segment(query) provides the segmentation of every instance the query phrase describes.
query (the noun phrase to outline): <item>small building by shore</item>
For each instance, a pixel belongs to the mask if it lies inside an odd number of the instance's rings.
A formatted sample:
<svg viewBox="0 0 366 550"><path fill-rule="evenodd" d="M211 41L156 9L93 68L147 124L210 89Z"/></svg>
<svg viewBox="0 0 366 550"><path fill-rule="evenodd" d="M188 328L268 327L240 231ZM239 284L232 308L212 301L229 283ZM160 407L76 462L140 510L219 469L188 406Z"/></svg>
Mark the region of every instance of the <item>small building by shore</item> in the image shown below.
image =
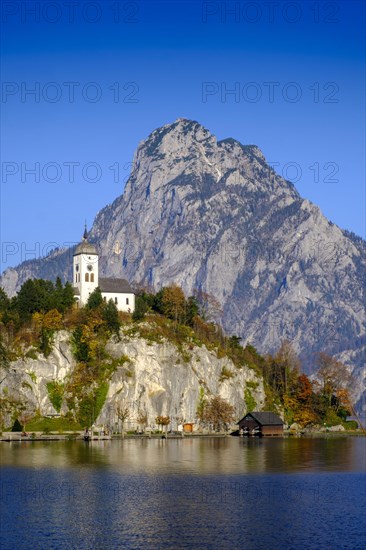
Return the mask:
<svg viewBox="0 0 366 550"><path fill-rule="evenodd" d="M268 411L258 412L254 411L246 414L239 422L239 433L246 435L271 436L282 436L284 429L284 423L280 417L275 413Z"/></svg>
<svg viewBox="0 0 366 550"><path fill-rule="evenodd" d="M193 433L194 429L194 423L187 422L183 424L183 432L186 433Z"/></svg>

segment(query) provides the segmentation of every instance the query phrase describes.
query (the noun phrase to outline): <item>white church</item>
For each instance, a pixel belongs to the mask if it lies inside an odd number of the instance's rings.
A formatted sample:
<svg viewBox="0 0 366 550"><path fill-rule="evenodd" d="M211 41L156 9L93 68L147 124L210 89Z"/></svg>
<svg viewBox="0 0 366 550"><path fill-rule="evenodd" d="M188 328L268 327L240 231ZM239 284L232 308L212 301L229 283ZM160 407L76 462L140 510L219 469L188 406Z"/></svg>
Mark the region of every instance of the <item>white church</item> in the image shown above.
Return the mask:
<svg viewBox="0 0 366 550"><path fill-rule="evenodd" d="M76 248L73 257L73 284L75 297L79 306L85 306L90 295L98 286L101 291L103 299L108 302L112 298L118 310L132 313L135 308L135 296L127 280L118 278L103 278L99 277L99 256L95 245L88 242L88 234L86 228L85 229L82 242Z"/></svg>

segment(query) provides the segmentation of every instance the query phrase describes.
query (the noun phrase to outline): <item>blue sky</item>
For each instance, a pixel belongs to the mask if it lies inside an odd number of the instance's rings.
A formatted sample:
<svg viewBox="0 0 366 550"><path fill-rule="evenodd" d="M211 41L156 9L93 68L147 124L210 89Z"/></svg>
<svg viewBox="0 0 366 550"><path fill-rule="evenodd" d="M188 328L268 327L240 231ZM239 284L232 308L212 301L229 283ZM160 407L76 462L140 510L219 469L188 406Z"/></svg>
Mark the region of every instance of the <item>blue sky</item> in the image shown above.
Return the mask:
<svg viewBox="0 0 366 550"><path fill-rule="evenodd" d="M2 77L1 216L2 268L45 254L52 247L76 242L80 239L85 218L90 226L97 212L122 193L136 146L153 130L180 117L191 118L200 122L219 138L233 137L245 144L257 144L280 174L293 181L302 195L319 205L324 214L336 224L365 237L365 3L361 1L334 2L310 1L207 2L195 1L87 2L74 2L74 12L63 2L2 2ZM37 4L40 11L31 14Z"/></svg>

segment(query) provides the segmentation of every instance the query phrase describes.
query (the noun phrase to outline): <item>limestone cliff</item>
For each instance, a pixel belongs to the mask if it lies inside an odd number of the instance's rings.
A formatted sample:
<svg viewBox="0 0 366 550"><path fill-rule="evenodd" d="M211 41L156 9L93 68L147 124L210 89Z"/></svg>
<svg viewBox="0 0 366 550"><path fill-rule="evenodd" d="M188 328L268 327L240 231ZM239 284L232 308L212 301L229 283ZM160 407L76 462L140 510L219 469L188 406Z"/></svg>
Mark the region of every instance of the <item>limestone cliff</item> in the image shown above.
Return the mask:
<svg viewBox="0 0 366 550"><path fill-rule="evenodd" d="M149 425L154 425L156 416L161 415L170 415L174 429L179 421L195 422L200 389L203 388L206 396L218 394L232 404L238 417L246 411L244 396L245 389L249 389L260 410L263 406L265 397L262 380L255 371L247 367L237 368L228 357L218 358L214 350L209 350L204 346L192 346L185 354L169 341L151 342L137 336L122 335L120 341L108 341L107 352L114 358L125 357L123 365L116 368L109 380L108 393L96 423L113 426L117 419L115 413L118 405L128 406L131 414L127 424L135 428L138 412L146 412ZM14 401L25 403L28 410L33 411L37 410L43 415L52 415L57 413L51 402L47 386L51 381L66 385L71 377L76 365L70 346L70 334L64 330L56 334L51 354L46 358L41 355L34 359L30 358L20 359L11 363L10 370L1 369L2 389L2 396ZM3 424L9 425L12 411L4 412ZM61 412L66 415L68 409L66 395L62 401Z"/></svg>

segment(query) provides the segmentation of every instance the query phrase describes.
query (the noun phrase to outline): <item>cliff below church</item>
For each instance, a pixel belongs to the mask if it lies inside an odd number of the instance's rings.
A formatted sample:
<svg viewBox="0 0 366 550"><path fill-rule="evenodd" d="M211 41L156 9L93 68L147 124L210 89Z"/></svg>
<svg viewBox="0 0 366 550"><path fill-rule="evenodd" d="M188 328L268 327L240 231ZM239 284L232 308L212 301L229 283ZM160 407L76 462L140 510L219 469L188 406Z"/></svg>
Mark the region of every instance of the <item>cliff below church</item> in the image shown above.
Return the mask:
<svg viewBox="0 0 366 550"><path fill-rule="evenodd" d="M80 368L74 357L70 333L64 330L56 332L50 356L26 357L13 361L8 370L1 369L2 389L2 420L4 426L10 426L20 411L39 414L43 416L60 414L77 418L82 407L86 407L89 394L93 403L100 408L95 419L95 423L114 426L117 419L116 412L118 407L129 407L128 425L132 428L136 427L138 415L142 413L147 414L147 424L153 426L158 415L170 416L174 427L176 422L195 422L200 393L208 398L214 395L219 395L233 405L238 417L246 412L247 407L244 396L245 391L249 391L259 410L263 407L265 398L262 378L252 369L247 366L237 367L228 356L219 357L216 349L209 349L204 345L177 346L168 340L154 341L128 329L122 330L120 340L110 339L105 347L108 357L104 384L99 388L91 373L84 374L90 378L87 385L82 380ZM59 391L57 400L52 392L56 387ZM78 392L78 379L81 386Z"/></svg>

